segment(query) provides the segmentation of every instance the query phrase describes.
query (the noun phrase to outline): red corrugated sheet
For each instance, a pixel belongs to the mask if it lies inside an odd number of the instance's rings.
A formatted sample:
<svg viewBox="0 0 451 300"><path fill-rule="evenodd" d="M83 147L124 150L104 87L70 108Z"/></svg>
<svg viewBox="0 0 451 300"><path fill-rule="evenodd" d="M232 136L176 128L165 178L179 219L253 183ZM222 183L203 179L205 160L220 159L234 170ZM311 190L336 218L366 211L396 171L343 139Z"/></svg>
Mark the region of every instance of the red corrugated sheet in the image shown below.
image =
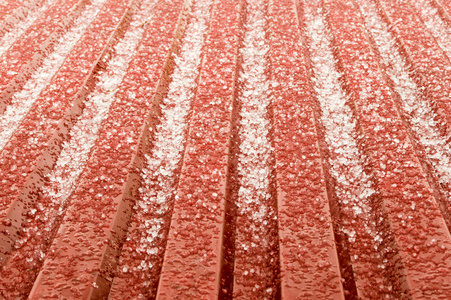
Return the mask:
<svg viewBox="0 0 451 300"><path fill-rule="evenodd" d="M8 299L451 299L451 0L9 0L0 0L0 297Z"/></svg>

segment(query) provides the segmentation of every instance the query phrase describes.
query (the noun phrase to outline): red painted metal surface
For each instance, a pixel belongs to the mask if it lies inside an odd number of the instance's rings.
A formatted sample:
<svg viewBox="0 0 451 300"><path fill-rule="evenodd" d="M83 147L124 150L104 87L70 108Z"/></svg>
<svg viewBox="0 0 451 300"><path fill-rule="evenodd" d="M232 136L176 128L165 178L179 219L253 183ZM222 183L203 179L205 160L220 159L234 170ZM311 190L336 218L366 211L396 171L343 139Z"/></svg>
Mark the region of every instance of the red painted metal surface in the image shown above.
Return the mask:
<svg viewBox="0 0 451 300"><path fill-rule="evenodd" d="M376 57L371 50L370 44L359 21L359 17L352 1L331 1L327 7L337 46L337 50L347 81L347 87L352 93L358 120L366 139L366 145L380 193L380 198L375 206L375 213L386 220L379 223L378 226L385 227L384 240L381 245L381 259L389 262L384 269L384 275L393 286L386 296L398 298L409 296L416 298L439 297L450 293L447 283L450 277L447 266L451 261L442 255L450 246L449 233L440 213L440 210L421 168L413 146L400 118L388 87L384 82ZM357 285L359 294L362 298L374 298L384 293L378 290L376 278L366 278L365 283ZM440 279L433 276L423 276L434 268L440 275ZM432 239L440 242L428 245ZM427 267L420 262L428 260Z"/></svg>
<svg viewBox="0 0 451 300"><path fill-rule="evenodd" d="M42 267L31 292L31 297L36 299L58 295L77 298L84 297L104 297L108 293L116 263L118 247L124 235L124 228L130 213L130 204L136 191L136 180L133 173L135 169L135 156L138 151L141 134L147 122L149 112L155 109L160 92L158 83L167 70L174 39L181 34L180 17L183 6L182 1L169 3L162 1L156 8L155 14L147 25L145 34L133 61L111 107L98 139L76 189L73 193L64 218L60 226L56 237L49 250L49 254ZM63 272L54 266L65 266ZM147 63L151 57L153 64Z"/></svg>
<svg viewBox="0 0 451 300"><path fill-rule="evenodd" d="M21 88L32 71L37 69L43 58L51 52L56 39L62 35L73 21L80 13L83 9L87 1L83 0L78 1L74 0L70 1L62 0L56 2L23 34L21 38L4 53L0 62L0 111L3 112L6 108L6 104L10 102L12 95Z"/></svg>
<svg viewBox="0 0 451 300"><path fill-rule="evenodd" d="M385 13L390 23L396 24L393 28L398 35L401 44L408 58L415 69L415 74L426 90L426 96L432 103L439 117L444 119L441 125L446 128L446 132L449 133L450 121L450 112L451 106L449 102L449 94L451 89L450 80L450 71L447 67L449 61L428 31L409 5L409 1L380 1L381 6Z"/></svg>
<svg viewBox="0 0 451 300"><path fill-rule="evenodd" d="M10 0L6 1L3 1L0 6L0 20L3 22L9 18L10 16L14 15L15 10L21 7L26 6L26 2L28 1L19 1Z"/></svg>
<svg viewBox="0 0 451 300"><path fill-rule="evenodd" d="M308 298L336 299L343 298L340 275L326 188L323 175L313 112L313 100L309 87L306 64L302 46L299 42L301 38L296 12L296 5L291 1L276 1L269 6L270 52L273 86L274 108L274 125L279 224L281 271L281 295L283 299Z"/></svg>
<svg viewBox="0 0 451 300"><path fill-rule="evenodd" d="M5 299L217 299L449 299L451 295L451 229L450 49L447 41L451 39L450 4L449 0L225 0L54 0L0 1L0 58L0 296Z"/></svg>
<svg viewBox="0 0 451 300"><path fill-rule="evenodd" d="M449 160L451 156L449 149L450 121L451 104L449 100L451 89L450 83L451 75L449 67L450 61L445 48L441 48L439 42L428 30L406 1L396 3L389 1L380 1L380 7L381 13L390 24L397 24L393 27L393 31L397 36L397 42L408 64L412 70L412 76L416 83L421 89L421 100L427 102L429 122L433 124L436 133L434 139L441 139L445 149L441 159ZM433 188L448 227L451 226L449 197L451 190L451 184L449 180L440 179L440 167L432 155L437 151L441 151L442 147L436 145L432 147L425 144L418 135L414 138L420 140L417 147L422 149L418 157L423 158L424 168L428 170L428 175L430 183ZM443 170L447 172L449 166L447 162ZM414 127L411 123L410 128Z"/></svg>
<svg viewBox="0 0 451 300"><path fill-rule="evenodd" d="M191 120L175 202L159 284L157 298L162 299L187 298L216 298L222 294L231 294L229 271L234 265L228 260L232 259L223 246L229 249L234 245L224 245L225 232L231 233L231 224L224 224L224 219L233 222L232 209L227 197L234 191L230 183L228 168L229 160L230 133L232 128L233 100L235 95L237 54L238 50L242 1L216 1L212 9L209 32L204 48L205 53L199 78L199 84L193 104Z"/></svg>
<svg viewBox="0 0 451 300"><path fill-rule="evenodd" d="M0 9L0 37L3 37L12 29L18 24L30 17L30 12L38 10L38 8L42 7L46 8L44 4L48 1L42 0L32 0L30 1L5 1L6 3Z"/></svg>
<svg viewBox="0 0 451 300"><path fill-rule="evenodd" d="M433 3L437 8L442 13L444 18L449 22L451 22L451 1L447 0L435 0Z"/></svg>
<svg viewBox="0 0 451 300"><path fill-rule="evenodd" d="M1 163L1 167L3 174L1 183L2 189L0 217L2 224L0 223L2 244L1 249L2 265L4 256L8 254L17 238L17 233L29 210L40 197L39 190L43 185L47 174L54 164L64 141L68 139L68 133L83 106L81 102L89 85L89 79L105 49L111 41L130 4L122 5L109 1L71 51L44 90L40 93L27 113L2 150L3 155ZM97 28L102 25L103 31L99 33ZM85 54L87 46L90 50L89 54Z"/></svg>

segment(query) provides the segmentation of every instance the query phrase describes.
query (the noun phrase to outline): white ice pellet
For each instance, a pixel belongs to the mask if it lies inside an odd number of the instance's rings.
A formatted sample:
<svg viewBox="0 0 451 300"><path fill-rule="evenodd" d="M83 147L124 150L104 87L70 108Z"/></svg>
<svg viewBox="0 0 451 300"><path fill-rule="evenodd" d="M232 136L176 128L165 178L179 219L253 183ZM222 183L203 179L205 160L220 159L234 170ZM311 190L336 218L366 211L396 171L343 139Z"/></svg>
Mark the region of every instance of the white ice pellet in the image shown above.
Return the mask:
<svg viewBox="0 0 451 300"><path fill-rule="evenodd" d="M451 27L442 20L439 13L438 9L432 6L430 1L420 0L410 1L414 6L421 17L428 30L448 57L451 60Z"/></svg>
<svg viewBox="0 0 451 300"><path fill-rule="evenodd" d="M83 170L89 155L90 150L95 143L102 120L106 117L109 106L113 100L113 93L103 93L105 88L104 83L110 81L109 86L116 89L121 83L129 64L142 37L144 30L141 25L143 20L152 14L153 4L149 3L147 7L134 14L128 30L115 47L115 52L106 67L106 71L101 74L93 92L87 98L85 109L70 132L70 140L63 143L63 148L53 170L49 173L48 180L42 190L42 194L48 197L52 202L47 205L55 210L46 209L43 214L38 216L45 224L44 230L48 233L52 232L55 225L56 215L63 215L66 206L65 202L76 187L77 180ZM98 0L93 7L88 6L87 11L90 17L82 15L81 20L87 24L77 24L82 21L77 21L76 26L88 26L99 10L103 2ZM93 181L109 179L102 174L99 178ZM34 252L30 251L27 255L32 257ZM89 192L94 193L94 189L90 187ZM97 193L97 197L101 198L103 194ZM32 215L37 210L31 210ZM102 218L106 217L103 213Z"/></svg>

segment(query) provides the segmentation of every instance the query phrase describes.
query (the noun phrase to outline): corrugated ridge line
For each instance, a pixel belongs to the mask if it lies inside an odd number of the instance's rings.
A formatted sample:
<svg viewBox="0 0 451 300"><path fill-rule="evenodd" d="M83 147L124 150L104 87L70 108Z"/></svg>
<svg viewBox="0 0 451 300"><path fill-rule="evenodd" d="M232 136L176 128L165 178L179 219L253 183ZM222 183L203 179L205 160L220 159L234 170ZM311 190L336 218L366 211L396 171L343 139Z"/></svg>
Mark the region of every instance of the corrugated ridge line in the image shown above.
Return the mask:
<svg viewBox="0 0 451 300"><path fill-rule="evenodd" d="M52 81L59 89L48 86L32 108L27 117L13 136L14 140L9 143L2 153L4 155L0 160L0 166L5 173L0 185L4 185L2 199L5 208L0 225L2 244L2 259L8 253L18 236L21 224L28 216L27 215L34 202L39 196L40 189L43 185L45 176L53 166L62 148L62 144L68 137L68 132L75 122L83 107L83 102L93 83L93 71L102 56L106 52L107 46L113 44L113 37L130 4L126 5L116 4L114 0L110 0L109 4L92 24L90 30L86 31L82 39L66 59L62 67ZM89 43L97 45L89 55L82 56L84 49ZM103 31L101 36L95 33L94 28L103 21ZM78 69L77 75L74 75L74 70ZM67 80L67 76L72 76L71 80ZM110 22L108 27L105 22ZM29 142L24 145L24 140Z"/></svg>
<svg viewBox="0 0 451 300"><path fill-rule="evenodd" d="M11 98L6 109L0 117L0 154L12 136L33 105L39 98L42 92L48 87L49 83L61 68L64 63L66 58L73 50L90 27L90 24L96 19L97 15L101 10L106 0L97 0L86 8L74 22L73 26L58 39L55 44L54 51L44 58L41 65L32 73L23 86L21 90L16 92Z"/></svg>
<svg viewBox="0 0 451 300"><path fill-rule="evenodd" d="M271 2L269 11L270 41L270 58L272 66L272 89L274 100L274 121L278 198L278 213L280 244L281 278L281 299L307 298L330 299L343 299L344 296L327 194L313 112L313 101L309 83L309 78L301 41L302 37L300 32L299 21L296 15L296 4L290 0Z"/></svg>
<svg viewBox="0 0 451 300"><path fill-rule="evenodd" d="M14 12L24 6L23 0L3 0L0 4L0 23L6 23L5 20L9 18Z"/></svg>
<svg viewBox="0 0 451 300"><path fill-rule="evenodd" d="M312 106L315 127L318 137L318 145L322 163L322 167L325 179L327 191L327 195L332 219L332 223L338 258L343 290L345 299L357 299L357 290L354 276L352 268L350 255L347 249L346 237L340 233L338 221L339 221L340 210L337 201L333 201L334 197L334 192L329 183L333 180L330 173L328 172L329 168L327 159L328 155L326 150L327 146L324 136L324 128L319 121L320 117L320 113L318 109L318 105L315 99L313 81L309 79L313 77L312 64L309 51L307 37L306 33L305 14L303 1L299 0L295 0L297 8L297 16L299 20L299 24L301 33L301 41L303 46L310 91L312 91L313 103L313 108Z"/></svg>
<svg viewBox="0 0 451 300"><path fill-rule="evenodd" d="M366 143L362 135L362 128L357 117L354 103L351 97L352 93L347 87L340 59L335 46L336 41L331 36L328 47L330 52L329 58L325 57L321 60L317 57L310 58L316 61L317 72L324 75L316 80L319 87L324 81L330 86L335 81L335 86L342 91L337 91L330 95L324 89L322 98L317 98L321 107L317 107L317 117L321 120L318 125L323 131L325 142L325 156L328 157L325 170L328 185L338 249L341 259L342 275L345 279L344 287L348 294L347 298L352 299L377 294L391 294L393 283L384 270L379 266L383 264L385 250L382 244L391 238L390 232L383 226L377 226L381 209L379 205L381 198L374 176L374 170L370 163ZM321 3L311 8L310 13L323 11L324 18L323 22L328 22L329 17ZM337 75L320 69L329 62L336 64ZM312 45L319 44L320 37L314 36L311 41ZM310 24L313 29L320 26L319 21ZM340 126L342 122L349 123L348 128ZM362 184L362 174L366 174L364 182ZM353 157L357 157L357 162L352 162ZM348 143L343 141L347 135ZM335 94L337 99L330 100ZM331 117L337 120L331 123ZM320 50L322 46L315 46ZM331 25L325 24L326 28ZM393 264L388 263L388 267Z"/></svg>
<svg viewBox="0 0 451 300"><path fill-rule="evenodd" d="M167 79L173 65L171 54L177 46L184 29L186 11L182 0L172 4L161 0L155 11L155 17L145 25L147 29L143 40L111 108L107 119L78 186L71 198L70 204L56 239L51 246L52 254L46 261L32 291L32 299L56 294L70 297L103 298L108 295L116 266L120 247L125 235L138 186L138 170L142 161L142 147L146 140L146 126L153 126L160 102L167 88ZM67 260L78 262L65 267L63 272L53 267L65 265ZM148 64L149 58L154 64Z"/></svg>
<svg viewBox="0 0 451 300"><path fill-rule="evenodd" d="M230 174L228 168L231 120L233 113L233 100L235 95L237 54L242 6L242 1L230 0L226 1L216 1L212 11L210 29L205 47L205 54L200 76L197 96L193 104L193 110L178 190L174 208L162 272L158 289L158 299L188 298L197 295L201 297L222 299L230 297L232 292L233 274L227 272L233 269L233 259L226 250L234 246L229 244L232 230L229 226L230 215L233 211L228 194L231 188L228 181Z"/></svg>
<svg viewBox="0 0 451 300"><path fill-rule="evenodd" d="M49 1L45 0L32 0L27 3L15 9L11 10L10 14L6 15L4 20L0 20L0 38L2 41L9 32L17 30L18 26L25 27L21 31L25 31L27 27L33 23L36 18L36 14L39 15L41 11L46 9ZM0 50L0 57L5 50ZM11 7L15 5L10 4ZM27 26L24 24L30 24Z"/></svg>
<svg viewBox="0 0 451 300"><path fill-rule="evenodd" d="M425 36L424 32L418 33L420 37L415 37L419 44L423 45L427 44L437 55L443 58L437 66L429 65L430 68L435 69L432 73L424 68L429 64L429 58L420 57L425 54L418 50L415 56L406 43L380 4L375 5L370 2L365 4L370 14L379 19L378 30L383 32L371 37L375 44L381 44L375 48L383 62L381 66L386 74L386 79L397 98L398 109L409 131L416 150L438 202L448 227L451 228L451 213L450 209L451 193L450 177L451 171L448 165L451 160L451 151L449 145L449 124L442 113L451 108L443 99L444 95L437 80L437 76L442 75L442 80L451 80L451 68L442 62L446 57L430 35ZM386 49L387 46L394 48L394 52ZM414 13L409 19L415 19ZM372 20L368 19L367 23Z"/></svg>
<svg viewBox="0 0 451 300"><path fill-rule="evenodd" d="M24 216L27 220L25 225L22 229L21 238L16 246L11 258L6 265L2 274L0 283L5 291L28 293L37 274L48 249L55 234L67 206L67 199L56 199L61 200L61 203L55 201L49 193L49 181L47 179L44 185L45 191L39 190L39 197L36 202L31 205ZM85 83L85 89L79 93L72 108L67 112L63 119L72 121L68 123L67 131L72 135L71 128L78 120L81 117L80 112L74 113L82 109L79 107L85 105L85 100L96 87L98 91L99 73L109 72L99 65L109 64L114 54L116 45L121 42L126 30L129 25L132 14L136 12L139 1L128 1L119 12L115 22L117 23L111 32L111 36L102 49L103 53L98 60L98 63ZM53 136L63 136L59 142L60 148L62 143L66 147L66 143L70 138L67 133L59 135L57 131ZM77 186L75 183L65 182L63 189L71 189ZM65 166L67 168L75 161L82 172L83 166L78 159L70 162L70 164ZM52 159L60 161L62 156L55 155ZM50 178L50 187L54 185L54 178ZM13 280L18 277L21 277L20 282ZM70 195L71 191L65 193L66 198ZM106 12L113 17L112 10ZM100 40L98 37L94 40L99 44ZM16 284L16 285L7 284L8 281ZM110 93L110 97L113 97L114 93ZM66 176L60 172L59 176ZM59 187L55 187L57 193ZM142 22L137 26L141 27ZM27 269L27 273L22 271ZM103 27L105 31L105 23ZM20 289L17 285L21 285ZM86 107L83 113L85 114Z"/></svg>
<svg viewBox="0 0 451 300"><path fill-rule="evenodd" d="M56 41L67 32L88 4L90 0L58 0L49 9L36 20L32 26L28 28L25 32L0 58L0 112L2 115L15 92L20 91L33 72L37 70L44 60L53 50Z"/></svg>
<svg viewBox="0 0 451 300"><path fill-rule="evenodd" d="M390 149L396 149L399 155L410 155L408 144L400 144L400 139L393 137L392 144L387 146L389 151L381 151L385 153L379 156L388 162L380 165L386 169L378 171L382 174L381 180L388 180L387 184L383 185L388 195L404 190L402 195L389 198L386 202L386 208L391 218L391 225L396 235L396 240L404 267L411 296L433 298L449 297L449 285L445 283L451 276L445 272L450 257L446 253L450 246L450 238L448 230L445 225L445 221L439 211L437 203L431 195L430 186L421 183L421 179L428 175L427 168L425 172L420 173L414 169L416 159L412 157L410 163L405 159L394 157L385 157L390 153ZM407 84L410 70L402 66L404 57L399 58L403 53L397 53L396 45L390 47L388 42L384 45L379 45L383 50L377 47L375 39L381 44L381 38L388 33L378 32L376 38L374 31L371 36L368 32L368 38L375 54L379 61L379 66L391 90L391 96L394 101L400 119L404 124L405 135L411 135L410 128L403 115L399 95L393 85L401 85L400 94L405 95L416 84ZM404 69L404 74L398 75L392 82L384 72L389 68ZM418 143L412 143L412 148L421 159L418 149ZM411 100L413 107L424 98ZM384 21L378 21L378 27L384 27ZM367 23L362 9L362 23ZM360 2L361 6L370 4L367 2ZM387 56L395 60L387 62ZM369 24L364 24L369 32ZM428 265L424 266L424 261L428 261ZM429 276L423 277L426 272ZM367 14L370 9L366 7ZM387 37L386 40L393 40ZM411 142L415 141L410 137Z"/></svg>
<svg viewBox="0 0 451 300"><path fill-rule="evenodd" d="M124 297L155 298L157 290L172 213L174 200L180 176L186 142L186 136L189 129L189 121L192 111L192 103L196 96L199 77L203 56L203 47L207 34L212 1L197 0L191 3L185 32L180 41L180 48L176 50L174 71L171 76L167 94L162 102L160 121L150 134L151 138L151 150L144 154L145 160L140 176L141 185L133 211L126 241L124 243L115 281L109 299L120 299Z"/></svg>
<svg viewBox="0 0 451 300"><path fill-rule="evenodd" d="M272 123L273 114L272 109L272 99L270 83L271 71L269 61L269 46L267 16L267 3L263 1L247 1L245 7L247 13L244 25L242 47L239 51L241 58L241 67L238 76L238 86L236 103L238 112L237 131L238 144L236 170L238 191L236 200L236 215L234 285L234 298L248 299L252 297L263 298L280 298L280 269L278 248L277 211L277 196Z"/></svg>

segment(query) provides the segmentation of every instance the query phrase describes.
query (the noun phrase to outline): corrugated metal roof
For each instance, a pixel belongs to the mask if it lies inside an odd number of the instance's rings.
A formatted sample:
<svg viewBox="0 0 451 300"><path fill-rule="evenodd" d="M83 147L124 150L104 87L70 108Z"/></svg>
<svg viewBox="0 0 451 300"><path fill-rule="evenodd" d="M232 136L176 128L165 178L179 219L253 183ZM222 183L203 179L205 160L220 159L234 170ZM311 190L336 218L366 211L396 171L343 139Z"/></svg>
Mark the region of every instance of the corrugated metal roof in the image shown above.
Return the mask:
<svg viewBox="0 0 451 300"><path fill-rule="evenodd" d="M2 0L0 6L0 294L3 298L134 299L359 299L447 299L451 297L451 59L451 1L445 0L80 0Z"/></svg>

